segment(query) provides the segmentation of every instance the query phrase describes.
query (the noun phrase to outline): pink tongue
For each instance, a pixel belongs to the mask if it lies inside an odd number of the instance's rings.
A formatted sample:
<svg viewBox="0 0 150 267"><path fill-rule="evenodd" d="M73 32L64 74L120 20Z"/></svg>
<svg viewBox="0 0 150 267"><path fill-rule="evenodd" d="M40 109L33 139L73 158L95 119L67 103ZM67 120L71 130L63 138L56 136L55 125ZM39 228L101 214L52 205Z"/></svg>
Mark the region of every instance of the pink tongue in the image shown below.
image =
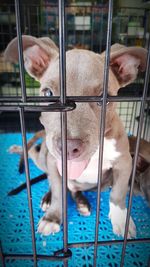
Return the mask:
<svg viewBox="0 0 150 267"><path fill-rule="evenodd" d="M69 160L67 161L67 165L68 169L67 167L68 173L68 179L77 179L79 176L80 178L80 176L86 167L88 163L88 160L85 160L77 162ZM62 174L62 165L61 160L57 160L57 164L58 170L60 174L61 176Z"/></svg>

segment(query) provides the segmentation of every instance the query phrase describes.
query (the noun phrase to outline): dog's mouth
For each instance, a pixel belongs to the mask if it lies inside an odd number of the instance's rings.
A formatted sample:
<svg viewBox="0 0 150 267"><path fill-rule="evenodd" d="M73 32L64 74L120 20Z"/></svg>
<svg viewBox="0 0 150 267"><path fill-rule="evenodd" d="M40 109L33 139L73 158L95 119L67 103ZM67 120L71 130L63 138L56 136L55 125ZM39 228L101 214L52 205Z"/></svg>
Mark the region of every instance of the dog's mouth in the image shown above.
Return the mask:
<svg viewBox="0 0 150 267"><path fill-rule="evenodd" d="M74 180L80 177L83 172L86 168L88 166L89 160L83 160L79 161L67 160L67 171L68 179ZM60 174L61 176L62 174L62 162L61 160L57 160L57 167Z"/></svg>

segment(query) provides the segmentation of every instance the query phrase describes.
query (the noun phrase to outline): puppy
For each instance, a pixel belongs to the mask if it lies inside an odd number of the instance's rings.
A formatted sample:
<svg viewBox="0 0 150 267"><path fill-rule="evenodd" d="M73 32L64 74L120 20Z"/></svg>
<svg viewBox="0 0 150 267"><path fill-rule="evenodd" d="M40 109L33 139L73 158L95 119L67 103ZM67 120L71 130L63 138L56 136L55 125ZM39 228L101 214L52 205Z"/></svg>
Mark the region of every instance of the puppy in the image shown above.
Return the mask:
<svg viewBox="0 0 150 267"><path fill-rule="evenodd" d="M99 141L99 128L101 107L95 103L77 103L76 109L67 113L67 151L68 173L68 188L77 204L78 211L85 216L90 215L90 205L80 191L88 190L97 186L98 174L97 176ZM124 234L127 210L125 204L125 200L128 189L128 184L132 166L132 159L129 150L129 146L128 139L121 121L116 112L116 103L108 103L107 108L105 126L104 147L102 173L101 181L105 181L108 173L111 170L113 174L113 182L110 197L110 209L109 216L115 234L123 236ZM40 120L44 127L46 135L41 147L41 153L34 151L32 155L44 172L46 172L50 183L51 191L51 201L46 210L45 214L39 223L38 231L44 235L48 235L59 231L62 220L62 214L61 149L61 135L60 114L53 112L42 112ZM25 68L30 75L40 82L40 95L50 96L49 95L59 96L60 92L59 67L59 58L58 49L54 42L48 38L37 38L30 36L22 36ZM67 95L72 96L99 96L103 94L103 78L105 53L97 54L91 51L75 49L66 52L66 85ZM128 48L118 44L111 46L108 91L109 96L116 96L119 89L135 80L139 71L145 71L147 52L144 48L132 47ZM8 45L5 52L5 59L13 63L18 62L18 58L17 39L15 38ZM135 225L131 217L130 219L128 237L135 237L136 233ZM38 155L40 155L40 160L37 160Z"/></svg>
<svg viewBox="0 0 150 267"><path fill-rule="evenodd" d="M145 197L149 204L150 206L150 142L142 139L140 141L138 158L137 161L136 169L136 173L134 187L134 192L135 194L139 194L139 193ZM136 143L136 137L132 136L129 137L130 151L131 155L134 156L134 154Z"/></svg>
<svg viewBox="0 0 150 267"><path fill-rule="evenodd" d="M140 140L139 151L136 166L136 171L133 191L135 195L136 195L140 194L144 196L149 204L150 206L150 142L142 139ZM36 133L35 134L29 141L27 145L28 149L28 154L31 159L33 159L35 164L42 169L42 165L41 168L39 164L40 162L40 153L42 152L43 155L43 151L41 151L41 143L37 145L38 144L35 144L37 140L45 137L45 131L43 130ZM24 171L24 165L23 152L22 147L17 145L14 145L9 148L9 153L11 153L20 154L21 156L19 164L19 173L23 173ZM107 177L102 181L101 185L101 189L103 190L107 187L111 187L113 183L113 178L111 170L108 174L107 172ZM41 207L43 211L46 211L47 207L50 203L51 196L51 192L50 192L44 196L42 201L41 203ZM135 136L129 136L130 153L133 158L134 154L136 145L136 140L137 140ZM27 187L26 183L24 183L12 190L8 193L9 196L18 194L20 192ZM32 185L45 179L47 179L47 177L46 173L44 173L32 179L31 178L30 183ZM131 181L129 179L129 186ZM34 155L36 152L36 156Z"/></svg>

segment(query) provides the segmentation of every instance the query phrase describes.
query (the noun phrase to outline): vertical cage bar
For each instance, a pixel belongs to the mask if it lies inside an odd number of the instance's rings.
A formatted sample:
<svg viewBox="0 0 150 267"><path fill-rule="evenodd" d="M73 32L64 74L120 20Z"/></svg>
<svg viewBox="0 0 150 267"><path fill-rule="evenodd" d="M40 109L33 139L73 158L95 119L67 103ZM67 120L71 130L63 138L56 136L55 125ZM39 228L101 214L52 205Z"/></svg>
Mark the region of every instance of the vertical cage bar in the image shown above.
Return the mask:
<svg viewBox="0 0 150 267"><path fill-rule="evenodd" d="M39 4L36 8L37 20L37 28L38 38L40 35L40 19L41 21L40 14L40 8Z"/></svg>
<svg viewBox="0 0 150 267"><path fill-rule="evenodd" d="M145 139L150 142L150 102L148 102L147 105L146 120L146 126L145 129L146 127L144 134L144 139Z"/></svg>
<svg viewBox="0 0 150 267"><path fill-rule="evenodd" d="M150 119L149 117L148 122L147 129L147 133L146 137L149 142L150 142L150 127L148 127L149 124L150 126Z"/></svg>
<svg viewBox="0 0 150 267"><path fill-rule="evenodd" d="M86 8L84 7L82 7L83 11L82 9L83 24L82 27L83 25L82 32L82 36L81 40L82 38L81 45L82 46L84 46L86 42L85 41L85 34L86 30L85 32L86 25L85 22L86 24L85 18Z"/></svg>
<svg viewBox="0 0 150 267"><path fill-rule="evenodd" d="M19 108L20 121L21 125L21 129L23 145L24 160L25 164L25 169L26 177L27 189L28 203L29 207L30 221L31 227L32 241L33 255L34 263L34 267L37 267L37 262L36 245L35 235L34 222L33 212L32 201L31 187L30 182L30 177L28 161L27 142L26 137L25 123L24 114L24 110L23 108Z"/></svg>
<svg viewBox="0 0 150 267"><path fill-rule="evenodd" d="M148 101L146 107L145 113L146 112L144 123L143 131L142 135L143 139L144 139L148 138L146 136L146 132L148 124L148 116L149 110Z"/></svg>
<svg viewBox="0 0 150 267"><path fill-rule="evenodd" d="M103 28L104 26L104 15L102 10L100 8L100 15L99 13L100 17L100 20L101 22L99 36L100 34L99 41L99 46L100 54L102 51L102 45L103 39L100 37L103 36L104 32Z"/></svg>
<svg viewBox="0 0 150 267"><path fill-rule="evenodd" d="M100 117L100 130L99 149L99 154L98 173L98 185L97 198L96 217L95 239L94 246L94 266L96 266L97 251L98 239L98 235L99 231L98 227L99 225L100 211L100 204L101 184L102 171L103 157L103 153L104 139L105 125L106 111L107 95L108 87L109 67L110 54L111 42L112 23L113 11L113 0L109 0L108 18L107 35L106 51L105 58L104 74L103 89L103 96L102 107Z"/></svg>
<svg viewBox="0 0 150 267"><path fill-rule="evenodd" d="M23 19L24 30L24 34L27 34L28 32L27 24L26 19L27 15L26 17L26 10L25 5L22 4L22 8L23 12L22 10L23 17L22 21Z"/></svg>
<svg viewBox="0 0 150 267"><path fill-rule="evenodd" d="M66 252L68 248L67 243L68 245L68 228L67 211L67 114L66 112L62 112L61 115L61 131L62 149L62 192L63 202L62 200L63 206L63 235L64 251Z"/></svg>
<svg viewBox="0 0 150 267"><path fill-rule="evenodd" d="M3 254L1 240L0 243L0 255L2 266L3 267L5 267L5 263L4 256Z"/></svg>
<svg viewBox="0 0 150 267"><path fill-rule="evenodd" d="M93 39L94 35L94 8L95 7L91 6L91 42L90 49L93 50L93 41L94 37Z"/></svg>
<svg viewBox="0 0 150 267"><path fill-rule="evenodd" d="M12 29L11 18L11 11L10 4L8 8L9 12L8 15L9 13L8 21L9 19L9 34L11 40L12 38L12 32L11 27Z"/></svg>
<svg viewBox="0 0 150 267"><path fill-rule="evenodd" d="M62 151L62 194L63 200L62 198L63 208L63 241L64 251L65 253L68 249L68 231L67 210L67 113L65 112L61 112L61 131ZM59 55L60 61L59 69L60 73L60 100L62 104L66 104L66 62L65 41L65 1L63 0L59 0L59 49L60 57Z"/></svg>
<svg viewBox="0 0 150 267"><path fill-rule="evenodd" d="M128 129L129 132L129 112L130 108L130 104L128 101L127 106L127 111L126 115L125 128Z"/></svg>
<svg viewBox="0 0 150 267"><path fill-rule="evenodd" d="M59 0L59 44L60 62L60 99L63 105L64 104L66 103L66 60L65 43L65 4L64 0Z"/></svg>
<svg viewBox="0 0 150 267"><path fill-rule="evenodd" d="M132 129L134 116L135 106L135 102L133 102L132 105L132 109L130 123L129 130L129 134L133 133L132 132Z"/></svg>
<svg viewBox="0 0 150 267"><path fill-rule="evenodd" d="M27 13L27 20L28 30L28 34L32 35L31 34L31 26L30 13L30 5L29 4L27 5L26 3Z"/></svg>
<svg viewBox="0 0 150 267"><path fill-rule="evenodd" d="M22 99L23 102L26 102L26 98L27 98L26 94L25 77L24 72L24 68L23 51L22 40L21 31L20 14L20 2L19 0L15 0L15 6L16 22L17 35L18 43L18 47L19 63L20 79L21 83Z"/></svg>
<svg viewBox="0 0 150 267"><path fill-rule="evenodd" d="M130 212L131 214L132 199L134 182L136 170L136 166L138 154L140 141L143 125L143 121L145 104L148 88L149 77L150 69L150 39L149 37L148 53L147 57L146 72L145 76L144 87L141 103L140 111L140 115L138 127L137 134L137 139L135 151L135 154L133 162L133 168L131 178L131 185L129 194L129 198L127 214L126 221L125 229L124 240L122 250L121 262L120 266L123 267L124 265L125 252L127 243L127 238L129 226Z"/></svg>
<svg viewBox="0 0 150 267"><path fill-rule="evenodd" d="M132 116L134 116L132 130L132 134L135 135L136 127L136 120L138 105L140 103L136 102L135 105L134 111L134 115Z"/></svg>

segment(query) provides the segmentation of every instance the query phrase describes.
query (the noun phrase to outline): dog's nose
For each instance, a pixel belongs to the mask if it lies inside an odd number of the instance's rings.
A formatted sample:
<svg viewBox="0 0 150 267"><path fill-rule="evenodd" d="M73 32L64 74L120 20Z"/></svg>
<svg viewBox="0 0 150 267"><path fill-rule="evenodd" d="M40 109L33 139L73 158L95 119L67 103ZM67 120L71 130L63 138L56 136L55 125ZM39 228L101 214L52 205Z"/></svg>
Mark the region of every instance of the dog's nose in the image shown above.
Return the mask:
<svg viewBox="0 0 150 267"><path fill-rule="evenodd" d="M80 156L83 152L84 148L82 140L78 139L67 139L67 158L68 160L72 160L77 158L80 157ZM57 144L58 151L61 155L62 148L61 139L58 139L57 142Z"/></svg>

